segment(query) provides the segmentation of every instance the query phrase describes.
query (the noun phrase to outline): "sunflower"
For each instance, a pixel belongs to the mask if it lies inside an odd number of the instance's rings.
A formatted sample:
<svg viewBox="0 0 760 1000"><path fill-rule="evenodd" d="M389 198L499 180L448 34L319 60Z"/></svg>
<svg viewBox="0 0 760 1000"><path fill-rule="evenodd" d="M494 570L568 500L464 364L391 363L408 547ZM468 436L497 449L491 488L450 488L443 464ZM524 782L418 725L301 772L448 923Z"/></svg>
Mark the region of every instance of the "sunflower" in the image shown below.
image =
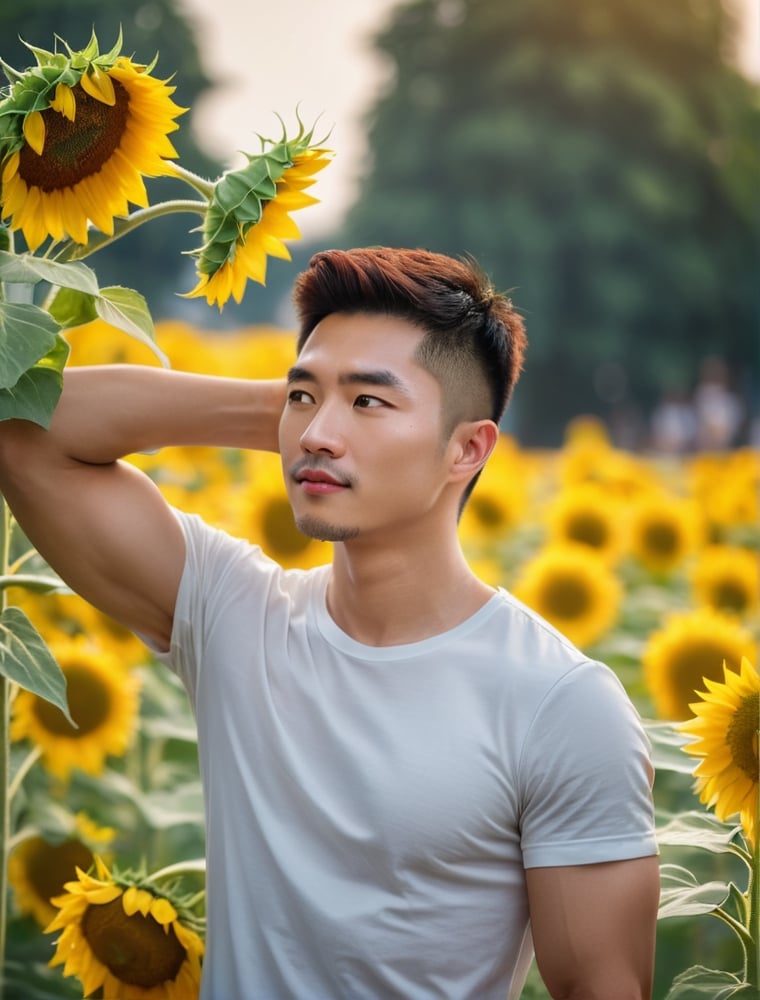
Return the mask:
<svg viewBox="0 0 760 1000"><path fill-rule="evenodd" d="M690 705L698 688L708 680L719 681L723 664L735 671L739 669L743 656L753 659L756 653L756 643L751 633L733 619L711 608L705 608L694 611L671 613L661 628L649 636L643 652L644 676L654 703L657 715L662 719L685 720L691 715Z"/></svg>
<svg viewBox="0 0 760 1000"><path fill-rule="evenodd" d="M700 604L712 607L717 610L742 616L758 608L760 604L760 555L755 551L738 546L724 545L711 545L701 551L691 574L691 582L694 593Z"/></svg>
<svg viewBox="0 0 760 1000"><path fill-rule="evenodd" d="M547 512L547 523L551 542L575 542L586 546L610 563L615 562L622 552L624 538L622 528L620 503L605 487L593 482L586 482L564 489L551 504Z"/></svg>
<svg viewBox="0 0 760 1000"><path fill-rule="evenodd" d="M24 840L12 851L8 863L8 880L14 891L16 907L20 913L29 914L43 927L53 920L57 911L49 900L63 891L64 884L74 876L77 867L86 870L93 864L95 853L101 851L112 842L116 832L111 828L98 826L81 812L73 820L69 837L54 840L35 835Z"/></svg>
<svg viewBox="0 0 760 1000"><path fill-rule="evenodd" d="M490 545L510 534L520 522L527 503L526 482L528 478L522 457L512 438L501 434L464 508L460 522L460 533L463 539L471 543L481 542Z"/></svg>
<svg viewBox="0 0 760 1000"><path fill-rule="evenodd" d="M95 858L97 878L77 868L77 879L65 884L66 893L52 899L59 912L46 929L46 933L61 931L50 966L63 965L63 976L77 976L83 984L85 997L97 992L110 1000L191 1000L199 994L201 963L204 948L202 939L193 927L198 922L167 894L161 894L142 877L111 873L100 858Z"/></svg>
<svg viewBox="0 0 760 1000"><path fill-rule="evenodd" d="M758 783L760 779L760 761L758 749L758 737L760 729L760 675L745 656L738 673L724 665L724 683L705 679L706 692L696 692L702 700L691 705L694 717L678 727L697 740L683 748L689 755L701 758L693 773L696 778L695 789L701 801L714 811L717 817L724 821L738 813L746 837L752 845L756 844L758 816Z"/></svg>
<svg viewBox="0 0 760 1000"><path fill-rule="evenodd" d="M88 221L110 236L114 231L114 217L128 215L130 202L141 207L149 205L143 179L174 172L166 160L178 156L167 135L178 127L174 119L184 111L169 99L175 88L151 75L152 66L146 67L120 55L121 37L109 53L101 55L94 33L86 49L65 56L33 48L38 65L20 74L13 72L14 81L7 96L0 103L0 163L2 167L1 211L13 230L21 230L32 252L49 236L58 241L68 237L80 244L87 243Z"/></svg>
<svg viewBox="0 0 760 1000"><path fill-rule="evenodd" d="M524 565L513 589L515 596L532 608L579 646L591 645L615 623L622 595L622 590L618 579L606 564L586 546L574 542L547 546Z"/></svg>
<svg viewBox="0 0 760 1000"><path fill-rule="evenodd" d="M694 458L688 468L691 490L701 503L711 524L721 534L741 526L757 526L760 521L760 452L754 448L743 448L724 454L702 454Z"/></svg>
<svg viewBox="0 0 760 1000"><path fill-rule="evenodd" d="M255 455L246 455L249 483L230 506L235 522L229 525L232 531L260 546L266 554L286 568L308 568L329 562L332 552L332 544L305 536L297 527L283 481L279 455L257 452Z"/></svg>
<svg viewBox="0 0 760 1000"><path fill-rule="evenodd" d="M14 700L10 735L13 740L30 739L41 747L43 764L53 774L65 780L75 766L90 774L99 774L103 769L107 755L120 755L124 753L134 730L137 716L139 682L136 674L126 669L113 651L92 645L83 635L50 645L66 679L69 710L78 728L73 728L58 708L33 692L21 689Z"/></svg>
<svg viewBox="0 0 760 1000"><path fill-rule="evenodd" d="M231 296L238 304L242 299L247 281L253 280L265 285L268 256L291 260L290 253L283 240L300 238L300 231L290 217L291 212L318 202L304 191L315 182L314 176L330 162L330 150L312 146L313 130L307 132L302 123L298 134L289 141L284 133L280 141L262 140L262 153L248 157L248 165L241 170L225 172L214 186L203 224L204 245L192 254L198 259L198 283L185 297L205 297L209 305L217 304L220 310Z"/></svg>
<svg viewBox="0 0 760 1000"><path fill-rule="evenodd" d="M703 525L697 506L690 500L653 490L638 498L633 504L628 524L628 547L635 559L651 572L665 574L673 571L695 552L703 538Z"/></svg>

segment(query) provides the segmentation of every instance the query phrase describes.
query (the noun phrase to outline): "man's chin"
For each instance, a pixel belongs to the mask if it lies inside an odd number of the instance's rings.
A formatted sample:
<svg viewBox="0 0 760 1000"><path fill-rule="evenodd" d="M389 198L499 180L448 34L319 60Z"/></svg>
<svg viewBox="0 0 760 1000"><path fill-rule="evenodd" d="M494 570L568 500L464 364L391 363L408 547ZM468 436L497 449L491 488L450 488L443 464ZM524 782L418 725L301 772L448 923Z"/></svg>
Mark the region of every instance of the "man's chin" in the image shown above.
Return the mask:
<svg viewBox="0 0 760 1000"><path fill-rule="evenodd" d="M335 524L309 515L296 518L296 526L301 533L312 539L327 542L343 542L356 537L359 533L359 528Z"/></svg>

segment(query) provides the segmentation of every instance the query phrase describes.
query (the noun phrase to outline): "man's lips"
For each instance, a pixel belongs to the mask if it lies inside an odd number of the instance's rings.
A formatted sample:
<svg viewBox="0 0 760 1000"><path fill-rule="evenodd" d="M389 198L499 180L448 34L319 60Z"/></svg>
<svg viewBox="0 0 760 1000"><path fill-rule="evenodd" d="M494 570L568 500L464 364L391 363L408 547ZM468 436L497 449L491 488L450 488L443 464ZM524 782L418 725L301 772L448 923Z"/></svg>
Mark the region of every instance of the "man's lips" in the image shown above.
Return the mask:
<svg viewBox="0 0 760 1000"><path fill-rule="evenodd" d="M304 492L313 495L322 495L336 492L350 487L350 482L347 478L336 476L322 469L310 467L302 464L296 464L291 473L293 480L300 485Z"/></svg>

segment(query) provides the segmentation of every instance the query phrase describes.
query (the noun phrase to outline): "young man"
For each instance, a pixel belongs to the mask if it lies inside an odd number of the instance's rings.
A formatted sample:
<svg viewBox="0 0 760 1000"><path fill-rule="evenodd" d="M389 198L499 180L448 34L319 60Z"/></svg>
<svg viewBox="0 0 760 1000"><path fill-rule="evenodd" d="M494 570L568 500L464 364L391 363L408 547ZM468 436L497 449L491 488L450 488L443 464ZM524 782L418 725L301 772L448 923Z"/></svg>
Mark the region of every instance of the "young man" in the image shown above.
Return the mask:
<svg viewBox="0 0 760 1000"><path fill-rule="evenodd" d="M551 996L576 1000L640 1000L650 996L658 879L646 740L635 711L611 670L585 657L536 614L473 576L460 549L456 524L463 500L497 440L497 426L520 369L525 337L521 320L471 264L422 251L375 249L319 253L295 284L301 324L297 358L286 383L249 381L119 366L67 372L65 389L49 431L19 421L0 426L0 486L32 541L75 590L144 637L186 684L196 714L207 817L208 934L203 1000L517 1000L534 949ZM117 460L134 451L188 443L279 450L290 501L302 532L335 542L333 564L308 572L283 570L253 546L170 508L143 474Z"/></svg>

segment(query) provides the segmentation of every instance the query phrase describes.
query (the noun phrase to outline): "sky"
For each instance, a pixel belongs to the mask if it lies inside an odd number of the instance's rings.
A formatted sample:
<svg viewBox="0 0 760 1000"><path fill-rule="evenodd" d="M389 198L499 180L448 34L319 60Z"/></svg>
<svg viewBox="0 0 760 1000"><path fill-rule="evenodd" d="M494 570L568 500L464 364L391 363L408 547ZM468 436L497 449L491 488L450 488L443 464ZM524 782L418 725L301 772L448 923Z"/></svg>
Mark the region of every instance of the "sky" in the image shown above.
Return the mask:
<svg viewBox="0 0 760 1000"><path fill-rule="evenodd" d="M275 3L248 0L181 0L181 6L198 28L198 44L205 71L215 84L213 92L193 110L201 131L197 141L228 167L244 164L240 150L255 153L261 149L257 133L277 139L282 131L276 115L282 116L291 135L297 130L296 107L307 126L319 118L315 137L331 131L326 145L335 152L333 160L319 175L311 191L321 202L293 215L304 237L312 239L333 230L354 197L358 177L366 151L361 117L390 74L371 44L371 36L386 23L396 0L279 0Z"/></svg>
<svg viewBox="0 0 760 1000"><path fill-rule="evenodd" d="M180 0L182 7L198 27L197 38L206 73L216 85L212 93L195 110L202 131L197 140L227 166L240 166L244 161L238 150L259 152L257 133L278 139L282 129L275 115L281 114L290 132L296 128L295 107L308 125L321 115L317 132L332 130L327 144L335 151L334 160L318 177L312 191L321 203L298 212L294 218L305 237L316 239L334 229L354 197L366 150L362 117L391 75L371 43L371 36L386 23L399 0L282 0L272 4L259 0ZM737 57L747 73L760 80L760 0L724 0L743 15L744 30Z"/></svg>

